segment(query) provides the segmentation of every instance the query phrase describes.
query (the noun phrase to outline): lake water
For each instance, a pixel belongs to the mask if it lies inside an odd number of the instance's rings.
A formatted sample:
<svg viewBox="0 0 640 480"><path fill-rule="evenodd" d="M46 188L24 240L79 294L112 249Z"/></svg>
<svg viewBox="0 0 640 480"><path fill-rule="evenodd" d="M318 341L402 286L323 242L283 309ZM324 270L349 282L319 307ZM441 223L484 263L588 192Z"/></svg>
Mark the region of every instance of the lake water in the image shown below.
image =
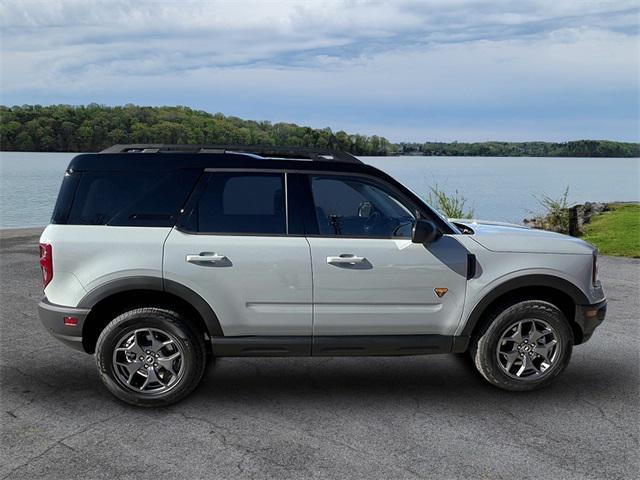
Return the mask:
<svg viewBox="0 0 640 480"><path fill-rule="evenodd" d="M602 158L461 157L363 157L364 161L389 173L422 197L427 197L431 185L437 184L448 193L457 190L469 200L468 205L474 209L476 218L521 223L523 218L541 209L534 195L548 194L553 197L559 197L568 184L570 201L580 203L587 201L640 201L640 159ZM74 153L28 153L0 152L0 228L10 228L46 225L49 221L64 172Z"/></svg>

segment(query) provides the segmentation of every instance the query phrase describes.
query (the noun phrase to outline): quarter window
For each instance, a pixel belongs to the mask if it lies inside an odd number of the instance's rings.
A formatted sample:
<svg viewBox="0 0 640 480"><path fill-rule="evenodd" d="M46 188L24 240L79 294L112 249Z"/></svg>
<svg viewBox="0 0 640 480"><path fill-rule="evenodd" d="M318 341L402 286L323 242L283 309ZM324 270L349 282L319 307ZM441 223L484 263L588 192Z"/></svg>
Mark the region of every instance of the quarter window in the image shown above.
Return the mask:
<svg viewBox="0 0 640 480"><path fill-rule="evenodd" d="M200 232L211 233L271 234L286 234L286 215L283 174L223 172L225 173L210 173L206 187L188 221L189 227Z"/></svg>
<svg viewBox="0 0 640 480"><path fill-rule="evenodd" d="M410 238L415 216L408 207L380 186L364 178L343 176L311 176L311 184L319 235L326 236L367 237L388 238Z"/></svg>
<svg viewBox="0 0 640 480"><path fill-rule="evenodd" d="M180 170L172 172L161 172L155 173L130 171L126 172L90 172L67 174L64 179L51 223L83 225L140 226L173 226L180 210L201 173L195 170Z"/></svg>

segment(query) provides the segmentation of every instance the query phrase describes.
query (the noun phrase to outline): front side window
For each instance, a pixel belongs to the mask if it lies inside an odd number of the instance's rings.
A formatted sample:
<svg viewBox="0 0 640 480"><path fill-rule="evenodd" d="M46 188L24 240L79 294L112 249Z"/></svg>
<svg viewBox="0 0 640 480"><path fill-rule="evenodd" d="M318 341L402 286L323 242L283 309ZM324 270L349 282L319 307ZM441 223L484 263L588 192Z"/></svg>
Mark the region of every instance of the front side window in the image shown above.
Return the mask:
<svg viewBox="0 0 640 480"><path fill-rule="evenodd" d="M384 188L365 178L344 176L315 175L311 177L311 184L319 235L326 236L366 237L387 238L410 238L415 216L409 208Z"/></svg>
<svg viewBox="0 0 640 480"><path fill-rule="evenodd" d="M209 174L206 186L198 202L187 221L190 229L204 233L275 234L286 234L286 217L284 179L283 174L261 173L221 172Z"/></svg>

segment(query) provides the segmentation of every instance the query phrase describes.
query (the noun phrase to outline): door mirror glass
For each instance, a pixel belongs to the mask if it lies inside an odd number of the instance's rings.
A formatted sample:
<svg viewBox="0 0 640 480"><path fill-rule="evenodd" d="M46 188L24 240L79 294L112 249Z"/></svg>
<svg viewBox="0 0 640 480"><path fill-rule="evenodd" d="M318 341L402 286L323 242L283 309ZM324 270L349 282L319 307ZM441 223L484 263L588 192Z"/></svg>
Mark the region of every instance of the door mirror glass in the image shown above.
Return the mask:
<svg viewBox="0 0 640 480"><path fill-rule="evenodd" d="M412 235L412 242L420 244L430 243L435 241L442 236L441 232L439 231L434 223L430 221L422 219L417 219L414 225Z"/></svg>

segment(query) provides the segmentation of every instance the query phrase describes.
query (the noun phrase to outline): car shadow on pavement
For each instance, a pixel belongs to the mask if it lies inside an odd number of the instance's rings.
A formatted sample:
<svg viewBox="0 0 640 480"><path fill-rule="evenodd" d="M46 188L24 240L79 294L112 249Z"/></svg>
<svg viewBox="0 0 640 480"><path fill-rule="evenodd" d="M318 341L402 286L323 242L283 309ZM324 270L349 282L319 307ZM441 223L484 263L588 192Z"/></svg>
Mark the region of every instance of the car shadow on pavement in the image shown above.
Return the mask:
<svg viewBox="0 0 640 480"><path fill-rule="evenodd" d="M633 382L638 372L615 369L602 362L585 369L570 366L549 388L530 392L510 392L501 390L485 382L473 369L471 362L456 355L435 357L373 358L369 357L318 359L222 359L208 371L201 385L191 397L199 403L205 399L215 405L220 402L231 401L236 402L240 399L247 404L269 401L312 400L317 403L319 398L330 398L334 401L342 399L346 401L366 398L367 402L386 402L391 397L422 398L455 403L460 398L486 397L517 402L542 401L546 398L552 398L554 402L560 399L574 399L577 393L596 399L606 390L616 389L620 391L629 390L629 382Z"/></svg>
<svg viewBox="0 0 640 480"><path fill-rule="evenodd" d="M614 392L618 395L637 394L638 368L590 359L572 363L550 387L530 392L507 392L492 386L482 379L474 369L470 361L462 355L435 355L431 356L397 357L275 358L223 358L210 365L199 387L187 398L171 408L179 409L195 402L201 408L215 410L222 405L242 403L246 407L273 402L294 407L300 402L313 402L319 409L324 399L335 408L336 403L362 402L364 398L369 404L400 403L413 400L467 404L463 399L482 398L484 402L505 401L517 403L535 401L540 405L562 401L573 401L583 396L594 401L607 398ZM77 353L77 362L68 362L50 370L48 355L44 352L38 352L38 360L32 361L29 370L13 368L6 358L3 364L3 383L11 386L10 391L32 397L31 403L39 403L40 394L46 393L47 410L56 402L66 402L69 397L83 396L108 408L109 403L127 407L108 393L99 380L92 357ZM50 354L56 356L55 349Z"/></svg>

